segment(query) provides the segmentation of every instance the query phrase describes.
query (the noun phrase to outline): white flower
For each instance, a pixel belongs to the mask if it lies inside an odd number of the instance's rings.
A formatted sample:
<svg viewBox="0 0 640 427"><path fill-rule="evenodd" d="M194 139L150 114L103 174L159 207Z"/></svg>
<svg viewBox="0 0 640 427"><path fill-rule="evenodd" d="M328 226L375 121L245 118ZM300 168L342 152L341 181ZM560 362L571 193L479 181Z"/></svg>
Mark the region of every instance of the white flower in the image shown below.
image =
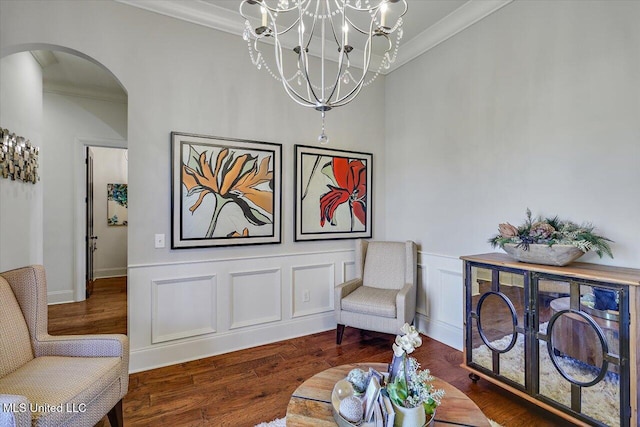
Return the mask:
<svg viewBox="0 0 640 427"><path fill-rule="evenodd" d="M401 329L401 332L405 335L397 335L395 341L392 347L395 355L399 357L405 352L408 354L412 353L417 347L421 346L422 340L418 332L414 326L405 323Z"/></svg>

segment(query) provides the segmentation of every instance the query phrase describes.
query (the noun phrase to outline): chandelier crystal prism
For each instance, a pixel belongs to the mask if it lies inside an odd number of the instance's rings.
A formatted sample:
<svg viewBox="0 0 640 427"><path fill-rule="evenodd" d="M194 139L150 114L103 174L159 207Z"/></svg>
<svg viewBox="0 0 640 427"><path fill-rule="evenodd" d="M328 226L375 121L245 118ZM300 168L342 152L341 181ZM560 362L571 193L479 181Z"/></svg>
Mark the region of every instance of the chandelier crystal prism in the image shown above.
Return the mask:
<svg viewBox="0 0 640 427"><path fill-rule="evenodd" d="M396 59L402 34L403 17L408 9L406 0L241 0L240 13L245 20L244 38L247 42L251 60L258 69L265 69L277 80L281 81L287 95L300 105L320 111L322 116L322 131L317 140L322 144L329 143L325 130L325 113L331 109L345 105L355 99L363 87L372 83L383 70L387 70Z"/></svg>

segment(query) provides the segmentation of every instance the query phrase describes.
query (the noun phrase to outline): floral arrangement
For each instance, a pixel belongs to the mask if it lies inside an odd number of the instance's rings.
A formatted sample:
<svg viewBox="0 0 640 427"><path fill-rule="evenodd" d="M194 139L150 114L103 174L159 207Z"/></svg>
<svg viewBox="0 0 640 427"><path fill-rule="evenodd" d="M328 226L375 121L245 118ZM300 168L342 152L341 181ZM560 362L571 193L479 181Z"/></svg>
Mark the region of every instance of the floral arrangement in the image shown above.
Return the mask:
<svg viewBox="0 0 640 427"><path fill-rule="evenodd" d="M397 336L393 345L394 357L394 366L396 361L400 361L400 368L396 375L392 377L386 387L389 397L396 405L411 408L417 407L422 404L427 414L432 414L439 405L444 394L444 389L434 389L432 383L433 377L428 369L420 370L420 365L416 359L407 356L421 345L422 341L416 328L405 323L401 329L402 334Z"/></svg>
<svg viewBox="0 0 640 427"><path fill-rule="evenodd" d="M544 244L551 246L558 244L575 246L583 252L594 251L601 257L605 254L613 258L612 250L609 245L611 240L594 232L595 227L589 223L581 225L565 220L561 220L556 216L552 218L544 218L540 216L534 219L529 208L526 212L527 217L523 225L516 227L507 222L499 224L499 234L489 239L489 243L494 247L504 248L504 244L513 243L527 251L530 244Z"/></svg>

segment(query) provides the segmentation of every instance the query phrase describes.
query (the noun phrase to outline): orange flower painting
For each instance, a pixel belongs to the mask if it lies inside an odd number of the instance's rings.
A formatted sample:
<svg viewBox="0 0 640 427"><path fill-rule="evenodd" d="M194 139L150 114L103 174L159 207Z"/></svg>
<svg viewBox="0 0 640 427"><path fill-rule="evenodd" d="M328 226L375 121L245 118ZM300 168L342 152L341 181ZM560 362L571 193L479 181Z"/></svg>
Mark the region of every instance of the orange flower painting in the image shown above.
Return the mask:
<svg viewBox="0 0 640 427"><path fill-rule="evenodd" d="M183 239L194 239L223 240L228 244L274 236L279 224L273 220L279 218L279 200L275 199L274 186L279 184L279 174L274 173L277 155L273 150L248 149L231 146L182 142L180 149L181 158L179 171L181 202L181 235Z"/></svg>

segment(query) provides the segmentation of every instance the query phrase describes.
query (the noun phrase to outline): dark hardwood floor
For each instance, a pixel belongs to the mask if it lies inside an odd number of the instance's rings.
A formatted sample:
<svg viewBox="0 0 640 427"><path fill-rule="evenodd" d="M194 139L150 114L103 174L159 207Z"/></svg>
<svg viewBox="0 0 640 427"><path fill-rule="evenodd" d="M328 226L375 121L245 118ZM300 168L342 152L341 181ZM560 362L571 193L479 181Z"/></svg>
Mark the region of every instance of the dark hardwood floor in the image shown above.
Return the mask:
<svg viewBox="0 0 640 427"><path fill-rule="evenodd" d="M143 372L130 375L129 394L124 399L125 426L252 426L260 422L284 416L291 393L305 380L316 373L333 366L354 362L389 362L392 355L391 347L395 336L346 328L342 345L335 345L335 330ZM429 368L433 374L447 381L465 393L482 409L486 416L507 427L544 427L569 425L566 421L551 415L483 380L473 383L468 377L468 372L460 367L463 353L424 336L424 344L413 354L423 366ZM51 334L122 333L126 331L126 282L122 279L103 279L97 281L92 297L86 301L49 307L49 329ZM109 421L103 420L101 424L107 426Z"/></svg>

